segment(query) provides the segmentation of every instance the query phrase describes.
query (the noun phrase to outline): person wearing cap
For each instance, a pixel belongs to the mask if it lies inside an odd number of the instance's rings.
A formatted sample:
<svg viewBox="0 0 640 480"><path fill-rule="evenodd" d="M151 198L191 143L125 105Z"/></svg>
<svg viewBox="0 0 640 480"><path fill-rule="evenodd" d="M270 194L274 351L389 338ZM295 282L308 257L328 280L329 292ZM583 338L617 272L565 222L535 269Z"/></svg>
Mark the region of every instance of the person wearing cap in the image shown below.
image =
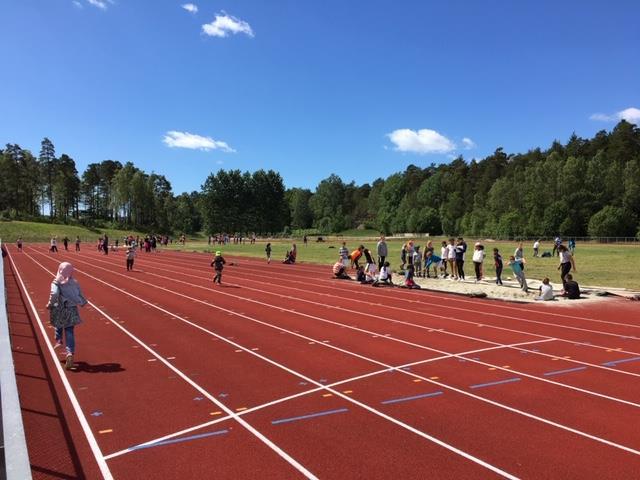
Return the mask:
<svg viewBox="0 0 640 480"><path fill-rule="evenodd" d="M50 310L50 322L55 328L55 350L63 345L63 333L66 346L65 351L66 355L65 368L70 370L74 366L75 342L74 327L82 321L79 315L77 307L86 305L88 303L83 294L78 283L73 276L74 266L68 262L64 262L59 265L57 273L51 284L50 296L46 308Z"/></svg>
<svg viewBox="0 0 640 480"><path fill-rule="evenodd" d="M216 251L215 257L211 263L211 265L214 269L216 273L213 280L214 285L216 282L221 285L222 272L224 268L224 264L226 264L226 262L220 251Z"/></svg>

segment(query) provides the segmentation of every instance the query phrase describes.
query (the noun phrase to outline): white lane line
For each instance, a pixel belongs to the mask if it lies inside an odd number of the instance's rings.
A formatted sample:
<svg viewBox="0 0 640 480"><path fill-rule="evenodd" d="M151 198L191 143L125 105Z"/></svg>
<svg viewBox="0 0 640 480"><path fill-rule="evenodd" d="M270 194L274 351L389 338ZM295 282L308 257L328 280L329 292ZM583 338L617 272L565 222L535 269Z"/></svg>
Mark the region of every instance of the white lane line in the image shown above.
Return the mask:
<svg viewBox="0 0 640 480"><path fill-rule="evenodd" d="M484 327L542 338L553 338L547 335L543 335L499 326L490 324L483 324L473 321L465 320L455 317L439 315L424 311L408 309L391 305L384 305L385 308L446 320L450 320L461 323ZM495 313L464 309L459 307L454 307L446 305L447 308L473 313L478 313L503 318L512 319L523 322L540 323L557 327L565 327L560 325L513 317L500 315ZM579 344L593 348L604 349L610 349L610 346L601 346L588 343L565 339L557 337L553 337L559 341L568 343ZM385 295L377 294L362 289L358 289L358 293L363 295L379 297L390 300L398 301L402 299ZM612 333L567 326L566 328L571 328L588 332L602 334L607 336L631 338L631 337ZM295 290L326 297L335 298L335 296L330 294L306 290L293 287L289 287L289 290ZM250 278L241 277L243 280L264 285L273 286L273 283L257 281L253 278L260 275L253 274ZM147 265L154 270L167 271L156 266L158 264L180 268L182 267L169 263L156 262L154 265ZM282 294L241 285L242 288L275 295L283 296ZM360 303L371 305L369 301L354 299L349 299L350 302ZM622 370L610 369L610 370L639 377L640 375ZM205 280L207 277L185 273L183 275ZM640 355L640 353L624 350L621 352L633 355ZM336 287L322 286L320 287L341 291ZM289 297L304 302L311 302L307 300L295 297ZM413 303L424 305L423 303L411 300L407 300L408 303ZM443 332L450 335L466 336L452 332ZM303 282L295 281L289 283L305 284ZM238 274L229 274L232 278ZM111 262L102 262L111 265ZM153 275L150 271L145 273ZM196 272L202 269L196 268ZM538 352L529 352L531 353L538 354ZM354 290L354 286L349 286Z"/></svg>
<svg viewBox="0 0 640 480"><path fill-rule="evenodd" d="M514 310L518 312L524 312L532 314L548 315L600 323L609 324L626 327L640 328L640 325L635 325L609 321L555 312L549 312L523 308L511 305L506 305L492 302L491 307L508 310ZM437 298L445 300L451 300L452 296L446 296L446 292L426 289L424 293L428 293L431 298ZM302 271L317 275L325 273L319 269L314 269L305 268L298 265L295 271ZM293 274L289 268L283 267L280 270L283 277L290 277L294 279L300 279ZM329 286L333 284L333 281L314 278L313 280L328 285L324 288L336 288ZM468 299L462 298L456 300L463 303L469 303L474 305L474 307L478 307L478 303ZM202 263L196 263L196 259L190 254L184 251L183 255L190 259L193 258L193 266L197 265L201 267ZM430 303L417 300L409 300L410 302L430 306ZM246 261L257 266L263 266L262 262L256 262ZM420 295L418 292L408 292L416 298ZM382 294L376 294L386 298L395 298ZM477 309L470 310L464 309L466 311L478 313ZM484 314L497 315L497 314L486 312L479 312ZM349 287L358 288L354 284ZM241 257L244 259L253 257ZM298 281L295 283L303 283ZM396 301L399 298L395 297ZM448 305L441 305L445 307Z"/></svg>
<svg viewBox="0 0 640 480"><path fill-rule="evenodd" d="M400 373L424 380L430 383L495 406L524 416L589 439L616 448L638 455L640 455L640 451L635 450L631 448L547 419L474 394L436 381L432 379L421 376L405 370L398 370ZM259 320L244 314L236 313L230 310L193 297L176 292L156 285L155 288L166 291L175 295L186 298L191 300L251 321L260 324L276 329L280 330L281 328ZM129 293L83 271L84 274L93 279L125 294L137 299L142 303L149 304L162 311L168 313L176 318L201 330L208 332L205 328L191 322L185 320L180 317L152 304L141 298ZM274 365L278 365L282 368L288 371L293 371L289 368L263 356L249 350L248 353L255 355ZM383 362L368 357L369 362L388 368L394 368ZM327 389L332 393L352 401L351 398L343 394L332 389ZM329 348L337 348L329 344L320 343L319 345ZM368 358L361 355L354 353L349 353L359 358ZM308 381L319 386L322 385L313 380ZM107 269L93 265L96 268L109 271ZM122 274L111 272L116 275L128 277ZM402 422L394 420L394 423L402 424ZM224 340L235 345L234 343L225 339ZM439 353L449 354L449 352L441 352ZM295 373L302 377L304 376L299 373ZM220 294L220 289L215 291ZM217 336L217 334L210 332L212 334ZM413 431L413 427L409 428ZM338 349L347 352L346 350ZM171 281L178 281L174 279Z"/></svg>
<svg viewBox="0 0 640 480"><path fill-rule="evenodd" d="M198 329L208 333L227 343L242 349L266 362L286 371L353 403L370 412L395 424L440 446L496 473L511 480L516 480L516 477L488 463L437 438L432 436L371 407L355 400L339 391L330 388L310 378L256 352L250 350L224 337L204 328L154 304L80 270L76 270L89 277L139 301L154 308ZM199 388L196 384L158 354L119 324L113 323L119 328L178 374L195 388ZM236 413L221 404L204 390L200 390L202 394L208 397L222 409L257 436L267 442L271 442ZM373 360L368 360L373 363L378 364L388 369L392 369L395 367ZM27 254L29 258L47 272L52 273L31 256ZM273 443L273 448L278 449L287 457L289 456ZM107 318L110 318L96 306L92 305ZM249 316L229 312L251 320ZM306 478L316 478L309 471ZM301 466L300 471L304 473L306 469ZM333 348L326 344L320 344L329 348ZM290 461L297 463L294 459Z"/></svg>
<svg viewBox="0 0 640 480"><path fill-rule="evenodd" d="M31 310L38 325L42 339L48 350L53 363L56 368L74 411L78 419L103 478L106 480L112 480L113 477L107 465L103 455L94 435L80 406L77 398L65 374L54 350L49 340L48 336L38 312L29 293L9 250L8 258L19 281L23 292L27 299Z"/></svg>
<svg viewBox="0 0 640 480"><path fill-rule="evenodd" d="M149 346L121 325L94 303L88 302L92 307L115 326L146 350L195 389L227 413L227 415L235 420L300 472L307 478L312 479L318 478L296 460L248 423L232 410L218 400L211 394L164 358ZM44 270L53 275L47 268L27 254L29 258ZM105 457L101 454L101 458L105 461ZM152 305L149 301L144 303Z"/></svg>
<svg viewBox="0 0 640 480"><path fill-rule="evenodd" d="M284 311L325 323L338 326L369 335L377 335L381 338L446 355L451 353L434 348L392 337L387 334L383 334L352 326L324 318L277 306L246 297L236 295L218 290L215 290L218 295L223 295L233 298ZM474 359L464 358L464 360L477 364L521 375L534 380L611 401L631 406L640 409L640 404L601 393L552 380L548 378L532 375L527 373ZM340 309L347 312L402 324L408 324L408 322L393 320L387 317L360 312L344 308ZM215 291L211 288L176 279L172 279L172 281L208 291ZM494 345L503 345L496 342L488 341L460 335L465 338ZM94 265L94 268L102 269L117 275L121 274L105 268ZM167 280L167 277L148 272L146 274ZM279 297L290 299L296 298L285 295L273 294ZM172 290L175 295L184 295ZM316 305L322 305L316 302L307 301ZM165 289L156 284L155 288ZM194 297L184 296L193 301ZM207 301L203 303L210 305ZM310 340L317 342L314 338Z"/></svg>
<svg viewBox="0 0 640 480"><path fill-rule="evenodd" d="M404 368L414 366L430 363L453 357L455 355L446 355L442 356L414 362L389 368L385 368L368 373L345 379L324 386L311 389L249 408L237 414L244 415L295 399L312 394L327 388L331 388L361 380ZM174 438L230 419L230 415L197 425L160 437L145 442L113 453L105 456L106 460L129 453L140 447L157 443L165 440ZM491 347L459 353L458 355L476 354L508 347L513 345L507 345L503 347L499 346ZM539 343L547 341L545 339L532 342L527 342L526 344ZM515 345L523 345L521 344L512 344Z"/></svg>

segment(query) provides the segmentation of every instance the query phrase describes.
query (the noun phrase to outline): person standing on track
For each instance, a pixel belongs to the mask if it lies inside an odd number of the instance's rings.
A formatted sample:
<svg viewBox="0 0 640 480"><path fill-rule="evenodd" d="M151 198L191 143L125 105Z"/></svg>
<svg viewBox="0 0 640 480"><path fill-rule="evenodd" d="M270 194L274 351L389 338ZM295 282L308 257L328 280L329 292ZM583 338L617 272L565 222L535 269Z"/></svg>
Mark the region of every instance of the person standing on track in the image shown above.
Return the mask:
<svg viewBox="0 0 640 480"><path fill-rule="evenodd" d="M63 243L65 251L68 251L68 247L69 239L66 235L63 240Z"/></svg>
<svg viewBox="0 0 640 480"><path fill-rule="evenodd" d="M53 236L50 241L50 252L54 253L58 253L57 242L57 236Z"/></svg>
<svg viewBox="0 0 640 480"><path fill-rule="evenodd" d="M75 344L74 327L82 321L79 315L77 306L85 306L88 302L83 295L79 285L73 276L74 267L68 262L64 262L59 265L57 274L54 279L51 285L50 296L46 308L50 310L50 319L51 323L55 328L55 350L63 345L63 333L66 344L66 354L65 369L72 369L74 364Z"/></svg>
<svg viewBox="0 0 640 480"><path fill-rule="evenodd" d="M22 238L23 237L19 236L16 242L17 248L19 253L23 251L23 243Z"/></svg>
<svg viewBox="0 0 640 480"><path fill-rule="evenodd" d="M107 235L107 234L104 235L103 244L103 253L106 255L108 255L109 249L109 239Z"/></svg>
<svg viewBox="0 0 640 480"><path fill-rule="evenodd" d="M265 249L265 251L267 259L267 263L270 264L271 260L271 253L272 249L271 247L271 243L267 243Z"/></svg>
<svg viewBox="0 0 640 480"><path fill-rule="evenodd" d="M133 271L134 261L136 254L135 247L130 246L129 248L128 246L125 254L126 262L126 267L127 271Z"/></svg>
<svg viewBox="0 0 640 480"><path fill-rule="evenodd" d="M77 236L75 242L75 251L78 252L80 251L80 245L81 241L79 236Z"/></svg>
<svg viewBox="0 0 640 480"><path fill-rule="evenodd" d="M214 269L216 273L213 280L214 285L216 283L221 284L222 273L226 262L220 251L216 251L216 255L211 263L211 265Z"/></svg>

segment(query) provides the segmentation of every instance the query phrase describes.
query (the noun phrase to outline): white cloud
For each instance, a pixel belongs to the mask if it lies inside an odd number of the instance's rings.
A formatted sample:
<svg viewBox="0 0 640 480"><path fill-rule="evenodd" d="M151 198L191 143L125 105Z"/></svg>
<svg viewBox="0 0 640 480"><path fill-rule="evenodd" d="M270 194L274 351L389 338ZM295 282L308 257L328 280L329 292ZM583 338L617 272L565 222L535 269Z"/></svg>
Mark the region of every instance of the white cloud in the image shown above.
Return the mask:
<svg viewBox="0 0 640 480"><path fill-rule="evenodd" d="M113 2L108 2L108 0L86 0L90 5L94 6L103 10L106 10L108 6L107 4Z"/></svg>
<svg viewBox="0 0 640 480"><path fill-rule="evenodd" d="M83 7L82 3L78 0L73 0L72 2L74 6L80 9L84 8Z"/></svg>
<svg viewBox="0 0 640 480"><path fill-rule="evenodd" d="M640 109L633 107L628 108L611 115L600 113L592 114L589 118L595 121L618 121L623 119L631 123L640 125Z"/></svg>
<svg viewBox="0 0 640 480"><path fill-rule="evenodd" d="M611 121L615 120L615 116L608 115L601 113L596 113L589 116L590 120L599 121Z"/></svg>
<svg viewBox="0 0 640 480"><path fill-rule="evenodd" d="M450 140L436 131L429 129L423 129L416 131L409 129L398 129L387 135L395 146L395 150L403 152L409 152L422 154L435 153L447 153L453 151L456 147L454 143Z"/></svg>
<svg viewBox="0 0 640 480"><path fill-rule="evenodd" d="M635 124L640 125L640 109L631 107L616 113L619 118Z"/></svg>
<svg viewBox="0 0 640 480"><path fill-rule="evenodd" d="M254 37L253 31L250 25L244 21L228 15L224 11L219 14L216 14L214 21L210 23L202 25L202 30L205 35L223 38L228 36L230 32L233 34L244 33L250 37Z"/></svg>
<svg viewBox="0 0 640 480"><path fill-rule="evenodd" d="M192 3L182 4L181 6L183 9L193 14L194 14L198 12L198 6Z"/></svg>
<svg viewBox="0 0 640 480"><path fill-rule="evenodd" d="M467 137L464 137L462 140L463 145L465 150L468 150L476 148L477 145L471 139Z"/></svg>
<svg viewBox="0 0 640 480"><path fill-rule="evenodd" d="M173 131L168 131L163 138L163 142L168 146L172 148L181 148L194 149L206 151L213 150L219 150L230 153L236 151L223 141L218 141L211 138L185 132Z"/></svg>

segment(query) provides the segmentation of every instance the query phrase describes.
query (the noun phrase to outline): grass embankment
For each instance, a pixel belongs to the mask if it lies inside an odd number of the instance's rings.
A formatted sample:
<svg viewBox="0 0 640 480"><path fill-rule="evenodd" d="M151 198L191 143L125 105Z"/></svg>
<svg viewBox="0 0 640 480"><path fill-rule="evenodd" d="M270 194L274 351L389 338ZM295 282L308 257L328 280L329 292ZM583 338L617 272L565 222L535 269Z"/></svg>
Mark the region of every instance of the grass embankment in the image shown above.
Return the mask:
<svg viewBox="0 0 640 480"><path fill-rule="evenodd" d="M7 222L0 222L0 238L3 242L10 243L15 242L20 235L25 243L34 242L49 242L52 236L57 236L60 243L65 236L69 238L71 242L75 241L76 236L79 236L83 243L95 243L99 237L106 233L110 239L123 238L128 235L139 235L144 236L144 234L136 231L128 231L106 228L102 228L88 229L84 227L59 224L53 224L33 222L11 221Z"/></svg>
<svg viewBox="0 0 640 480"><path fill-rule="evenodd" d="M640 291L640 244L610 244L578 243L575 255L577 270L575 277L581 284L614 287L622 287ZM106 232L111 239L120 238L130 234L145 235L139 232L110 229L88 229L77 226L15 221L0 223L0 238L7 243L13 243L20 235L25 242L49 242L52 235L57 235L60 242L65 235L73 242L78 234L83 242L93 243ZM350 251L361 243L375 251L377 232L369 230L348 232L358 235L341 237L323 236L326 242L316 243L317 235L309 237L309 244L304 246L301 238L294 239L298 247L298 259L302 262L324 263L331 266L336 260L341 242L346 241ZM264 258L265 239L254 245L248 243L241 245L228 244L222 248L208 245L204 235L190 236L185 247L175 243L169 249L212 252L220 248L227 255L234 255ZM524 245L526 264L526 273L529 278L541 279L547 276L554 282L559 282L558 258L534 258L531 243ZM485 242L486 253L485 270L488 277L493 276L492 248L498 247L506 261L516 248L516 242ZM390 239L388 243L392 268L398 270L401 245L408 239ZM293 240L272 240L272 261L281 261ZM468 278L473 278L472 252L468 251L465 272ZM431 238L438 251L442 238ZM417 243L423 251L427 239L418 239ZM540 251L551 251L552 245L542 244ZM467 239L472 250L476 239ZM507 266L504 276L511 276L511 271Z"/></svg>
<svg viewBox="0 0 640 480"><path fill-rule="evenodd" d="M590 244L578 244L575 253L577 272L573 274L581 285L618 287L640 290L640 244ZM364 241L360 238L346 238L326 237L326 242L318 243L310 237L308 245L304 246L301 239L294 239L298 247L298 261L320 263L331 265L336 261L342 240L346 241L350 251L354 249L361 243L375 252L376 241L370 240ZM208 245L206 241L191 241L184 247L175 244L169 248L211 252L220 249L227 255L258 257L264 258L265 240L260 240L254 245L247 244L241 245L229 244L223 247ZM547 276L554 282L559 283L558 257L546 258L534 258L532 245L524 244L527 278L541 279ZM487 255L484 266L487 277L495 276L495 270L493 266L492 251L494 247L498 247L506 262L517 246L516 242L492 242L484 242ZM292 240L271 240L273 261L281 261L292 244ZM399 269L401 245L407 240L387 240L390 253L390 261L393 269ZM470 249L466 255L465 272L468 279L474 277L474 270L471 258L475 239L466 239ZM540 251L551 251L553 247L549 244L542 244ZM439 253L440 239L431 238ZM504 276L512 276L511 269L505 266ZM418 243L423 251L427 240L421 239Z"/></svg>

